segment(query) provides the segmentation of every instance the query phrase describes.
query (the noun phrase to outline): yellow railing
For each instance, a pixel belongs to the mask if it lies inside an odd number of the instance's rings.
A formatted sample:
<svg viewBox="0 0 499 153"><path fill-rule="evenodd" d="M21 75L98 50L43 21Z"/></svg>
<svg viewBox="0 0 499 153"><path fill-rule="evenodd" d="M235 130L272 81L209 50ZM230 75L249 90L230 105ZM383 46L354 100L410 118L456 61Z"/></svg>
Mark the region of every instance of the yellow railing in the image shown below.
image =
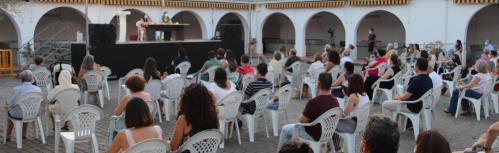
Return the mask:
<svg viewBox="0 0 499 153"><path fill-rule="evenodd" d="M14 69L13 54L13 50L11 49L0 49L0 76L7 76L14 77Z"/></svg>

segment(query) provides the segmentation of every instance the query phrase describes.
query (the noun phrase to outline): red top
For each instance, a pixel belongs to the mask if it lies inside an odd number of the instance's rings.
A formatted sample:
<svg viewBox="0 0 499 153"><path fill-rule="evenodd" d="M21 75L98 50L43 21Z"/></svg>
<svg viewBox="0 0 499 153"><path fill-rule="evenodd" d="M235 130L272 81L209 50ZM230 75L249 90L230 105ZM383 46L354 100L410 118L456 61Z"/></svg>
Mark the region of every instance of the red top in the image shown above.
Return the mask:
<svg viewBox="0 0 499 153"><path fill-rule="evenodd" d="M387 62L385 58L381 57L379 57L375 59L376 63L377 64L372 65L374 66L370 68L374 68L376 67L380 64L382 63L386 63ZM369 70L368 72L368 76L377 75L378 75L378 69L372 69L374 70Z"/></svg>
<svg viewBox="0 0 499 153"><path fill-rule="evenodd" d="M243 66L238 67L236 71L237 72L241 75L249 74L253 74L254 72L253 66L252 68L250 65L241 65Z"/></svg>
<svg viewBox="0 0 499 153"><path fill-rule="evenodd" d="M320 95L322 96L317 96L317 97L310 100L309 101L306 105L304 110L302 114L309 119L310 122L312 122L321 115L325 112L333 108L339 107L339 104L336 98L332 95ZM305 127L306 132L316 140L319 140L321 135L321 127L320 125L316 125L312 127Z"/></svg>

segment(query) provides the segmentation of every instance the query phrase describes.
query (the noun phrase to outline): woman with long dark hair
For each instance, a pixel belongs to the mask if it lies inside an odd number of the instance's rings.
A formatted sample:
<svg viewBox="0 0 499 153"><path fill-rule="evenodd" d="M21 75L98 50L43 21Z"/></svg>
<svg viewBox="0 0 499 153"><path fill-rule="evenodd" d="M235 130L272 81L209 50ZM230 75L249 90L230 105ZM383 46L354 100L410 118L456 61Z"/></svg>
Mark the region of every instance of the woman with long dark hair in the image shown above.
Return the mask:
<svg viewBox="0 0 499 153"><path fill-rule="evenodd" d="M151 57L150 57L146 59L144 65L144 78L146 81L147 82L151 79L161 79L161 77L160 73L157 68L157 63L155 59Z"/></svg>
<svg viewBox="0 0 499 153"><path fill-rule="evenodd" d="M343 116L346 116L357 109L366 104L369 103L369 98L365 92L364 89L363 77L358 74L352 74L348 79L348 86L345 92L345 95L349 97L347 99L343 109ZM355 129L357 123L356 118L348 118L344 119L340 119L336 131L342 133L353 133Z"/></svg>
<svg viewBox="0 0 499 153"><path fill-rule="evenodd" d="M228 81L228 79L226 71L222 68L217 68L215 71L214 82L208 84L207 87L211 93L212 93L215 98L215 100L217 103L227 95L231 93L236 91L236 89L235 84L230 81Z"/></svg>
<svg viewBox="0 0 499 153"><path fill-rule="evenodd" d="M419 134L416 141L416 145L414 151L416 153L451 153L450 146L446 138L436 131L427 131L419 133Z"/></svg>
<svg viewBox="0 0 499 153"><path fill-rule="evenodd" d="M170 145L172 150L177 150L179 147L185 140L199 132L206 130L219 128L218 114L215 105L215 99L211 93L207 89L207 88L200 84L190 84L185 90L180 101L178 115L175 128L173 132L173 136Z"/></svg>
<svg viewBox="0 0 499 153"><path fill-rule="evenodd" d="M228 78L232 83L236 83L238 81L239 77L239 75L236 70L239 66L239 65L234 54L232 50L228 49L225 52L225 58L222 62L222 67L225 68L228 74Z"/></svg>

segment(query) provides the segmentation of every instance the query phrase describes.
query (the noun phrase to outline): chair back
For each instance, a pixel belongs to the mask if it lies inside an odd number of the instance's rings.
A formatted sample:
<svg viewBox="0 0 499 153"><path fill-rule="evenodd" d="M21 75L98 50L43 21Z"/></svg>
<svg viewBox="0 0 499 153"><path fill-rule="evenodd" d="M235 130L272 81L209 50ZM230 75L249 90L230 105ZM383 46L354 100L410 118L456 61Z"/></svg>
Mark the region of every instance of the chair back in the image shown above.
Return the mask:
<svg viewBox="0 0 499 153"><path fill-rule="evenodd" d="M318 80L320 74L324 72L325 72L325 68L324 67L320 67L322 68L319 68L311 70L311 72L309 76L312 80L313 82L317 82L315 81Z"/></svg>
<svg viewBox="0 0 499 153"><path fill-rule="evenodd" d="M125 78L132 77L130 76L137 75L143 75L144 73L143 69L139 68L134 68L136 69L133 69L126 74Z"/></svg>
<svg viewBox="0 0 499 153"><path fill-rule="evenodd" d="M191 63L187 61L185 61L180 63L176 66L175 70L176 69L177 70L178 69L180 73L180 75L184 78L186 77L191 66Z"/></svg>
<svg viewBox="0 0 499 153"><path fill-rule="evenodd" d="M339 74L340 74L341 69L339 65L334 66L330 71L329 69L329 73L331 73L332 78L333 82L337 79Z"/></svg>
<svg viewBox="0 0 499 153"><path fill-rule="evenodd" d="M102 115L101 109L96 106L87 104L77 107L73 108L63 120L63 122L70 121L74 130L75 140L83 140L90 139L95 132L95 130L96 122L101 119L101 113Z"/></svg>
<svg viewBox="0 0 499 153"><path fill-rule="evenodd" d="M293 74L300 74L301 72L302 63L301 61L297 61L293 63L290 65L291 70L292 68Z"/></svg>
<svg viewBox="0 0 499 153"><path fill-rule="evenodd" d="M275 95L277 95L279 99L278 105L279 104L278 110L286 110L291 100L292 96L292 89L291 85L285 85L278 90Z"/></svg>
<svg viewBox="0 0 499 153"><path fill-rule="evenodd" d="M495 82L494 77L489 80L483 83L485 84L484 89L485 87L484 94L482 95L489 96L491 94L494 88L495 84L494 84Z"/></svg>
<svg viewBox="0 0 499 153"><path fill-rule="evenodd" d="M162 84L160 80L156 79L150 79L146 84L144 90L146 92L150 94L150 97L152 101L157 101L160 97L161 90L162 88Z"/></svg>
<svg viewBox="0 0 499 153"><path fill-rule="evenodd" d="M373 104L372 102L369 102L352 112L352 116L356 116L357 120L356 129L355 127L355 132L357 132L364 131L365 126L366 126L369 119L369 115Z"/></svg>
<svg viewBox="0 0 499 153"><path fill-rule="evenodd" d="M101 67L102 74L104 78L107 78L110 74L111 76L112 72L110 68L106 66L101 66L100 69Z"/></svg>
<svg viewBox="0 0 499 153"><path fill-rule="evenodd" d="M380 76L381 77L385 72L387 68L387 63L385 62L378 64L377 69L378 67L378 76Z"/></svg>
<svg viewBox="0 0 499 153"><path fill-rule="evenodd" d="M223 135L220 131L219 129L212 129L208 130L205 130L200 132L196 134L190 138L176 151L174 152L183 152L188 150L191 153L216 153L220 143L223 141Z"/></svg>
<svg viewBox="0 0 499 153"><path fill-rule="evenodd" d="M274 71L269 71L265 76L265 78L271 82L272 82L273 86L275 84L276 80L275 81L276 74L275 76Z"/></svg>
<svg viewBox="0 0 499 153"><path fill-rule="evenodd" d="M78 100L79 100L81 96L81 92L79 90L72 88L67 88L69 89L65 89L56 94L54 99L57 101L55 104L59 110L55 110L51 113L58 114L64 116L73 108L78 106Z"/></svg>
<svg viewBox="0 0 499 153"><path fill-rule="evenodd" d="M247 87L249 83L255 80L255 75L253 74L247 74L243 75L242 79L241 83L242 81L242 88L240 89L244 89L243 90Z"/></svg>
<svg viewBox="0 0 499 153"><path fill-rule="evenodd" d="M168 98L168 99L172 100L179 99L181 95L183 89L187 81L182 78L178 77L177 78L173 78L173 79L165 83L164 86L166 89L166 94Z"/></svg>
<svg viewBox="0 0 499 153"><path fill-rule="evenodd" d="M259 91L251 97L249 101L254 100L256 105L256 106L255 110L254 115L257 116L264 114L266 109L267 103L270 99L271 97L271 90L269 89L262 89Z"/></svg>
<svg viewBox="0 0 499 153"><path fill-rule="evenodd" d="M224 111L220 112L220 116L219 119L221 120L232 119L236 118L237 115L239 111L239 107L243 99L243 96L241 92L233 92L224 97L219 103L219 104L223 104L223 110Z"/></svg>
<svg viewBox="0 0 499 153"><path fill-rule="evenodd" d="M213 66L211 67L206 70L209 76L209 82L213 82L214 81L215 71L218 67L219 66Z"/></svg>
<svg viewBox="0 0 499 153"><path fill-rule="evenodd" d="M432 98L430 106L431 106L430 109L434 109L436 108L436 104L437 104L440 98L443 86L444 85L441 85L439 86L435 88L434 87L431 95Z"/></svg>
<svg viewBox="0 0 499 153"><path fill-rule="evenodd" d="M86 85L87 89L87 91L92 92L96 92L101 88L102 84L102 76L97 73L94 71L90 71L84 74L82 82L83 83Z"/></svg>
<svg viewBox="0 0 499 153"><path fill-rule="evenodd" d="M462 66L460 65L458 66L456 66L453 71L454 75L453 73L453 77L452 81L454 82L457 82L459 80L461 71L462 70Z"/></svg>
<svg viewBox="0 0 499 153"><path fill-rule="evenodd" d="M125 151L125 153L165 153L170 151L170 147L164 141L160 139L149 139L136 144Z"/></svg>
<svg viewBox="0 0 499 153"><path fill-rule="evenodd" d="M41 93L37 92L32 92L23 95L17 98L11 106L15 106L17 105L21 108L22 114L22 120L24 121L28 121L33 120L37 118L39 113L41 104L44 99L44 97Z"/></svg>
<svg viewBox="0 0 499 153"><path fill-rule="evenodd" d="M433 97L431 96L433 92L433 89L431 89L429 90L417 100L414 101L422 101L423 105L423 109L426 109L431 108L432 104Z"/></svg>
<svg viewBox="0 0 499 153"><path fill-rule="evenodd" d="M317 123L321 125L321 136L318 142L323 144L329 142L333 136L333 135L335 132L338 122L341 117L342 111L342 109L338 107L334 108L333 108L325 112L315 120L314 121L312 124L315 123Z"/></svg>
<svg viewBox="0 0 499 153"><path fill-rule="evenodd" d="M38 69L34 71L33 74L36 84L39 87L43 87L52 86L51 73L46 69Z"/></svg>

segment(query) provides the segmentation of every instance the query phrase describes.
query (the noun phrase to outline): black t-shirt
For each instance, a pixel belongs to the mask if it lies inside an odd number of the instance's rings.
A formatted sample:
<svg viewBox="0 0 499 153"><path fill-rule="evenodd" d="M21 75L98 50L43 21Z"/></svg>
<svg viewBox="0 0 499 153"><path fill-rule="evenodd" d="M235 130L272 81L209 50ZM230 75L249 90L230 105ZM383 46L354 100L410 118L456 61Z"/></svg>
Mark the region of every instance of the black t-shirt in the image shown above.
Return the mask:
<svg viewBox="0 0 499 153"><path fill-rule="evenodd" d="M432 89L433 85L431 79L428 74L420 74L410 79L408 86L407 92L411 93L412 95L406 100L410 101L417 100L429 90ZM411 104L407 104L407 108L412 111L412 112L417 113L421 110L423 105L421 101L416 103Z"/></svg>
<svg viewBox="0 0 499 153"><path fill-rule="evenodd" d="M287 67L291 66L294 62L302 60L297 56L293 56L289 58L288 58L285 64L285 67ZM293 72L292 69L286 69L290 72Z"/></svg>

